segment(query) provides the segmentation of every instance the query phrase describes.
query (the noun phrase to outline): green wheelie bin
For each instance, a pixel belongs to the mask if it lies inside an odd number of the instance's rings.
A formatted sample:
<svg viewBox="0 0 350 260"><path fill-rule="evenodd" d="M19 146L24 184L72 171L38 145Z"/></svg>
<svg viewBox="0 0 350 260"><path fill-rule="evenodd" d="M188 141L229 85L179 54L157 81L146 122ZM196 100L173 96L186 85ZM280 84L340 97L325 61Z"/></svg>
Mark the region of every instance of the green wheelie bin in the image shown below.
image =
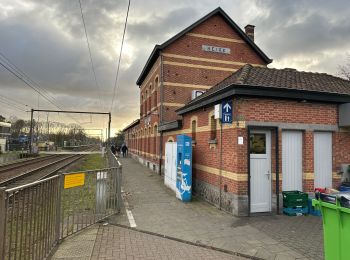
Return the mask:
<svg viewBox="0 0 350 260"><path fill-rule="evenodd" d="M324 254L326 260L350 260L350 252L349 248L350 242L350 194L339 193L330 195L328 194L319 194L318 199L313 201L313 206L321 210L323 222L324 244Z"/></svg>
<svg viewBox="0 0 350 260"><path fill-rule="evenodd" d="M313 199L313 205L321 211L322 215L323 224L324 244L324 255L326 260L340 260L340 225L338 209L336 196L332 196L323 194L320 194L318 200Z"/></svg>
<svg viewBox="0 0 350 260"><path fill-rule="evenodd" d="M339 215L340 225L340 259L350 259L350 252L349 248L350 242L350 195L349 193L346 197L345 195L340 196L338 200L340 205Z"/></svg>

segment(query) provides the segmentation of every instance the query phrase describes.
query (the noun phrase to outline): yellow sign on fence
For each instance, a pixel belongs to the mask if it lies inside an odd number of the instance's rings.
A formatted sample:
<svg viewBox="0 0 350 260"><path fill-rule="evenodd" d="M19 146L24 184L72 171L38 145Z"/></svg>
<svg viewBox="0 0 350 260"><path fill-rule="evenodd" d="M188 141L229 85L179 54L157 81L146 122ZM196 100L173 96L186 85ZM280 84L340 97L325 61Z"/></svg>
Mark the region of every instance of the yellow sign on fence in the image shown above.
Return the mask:
<svg viewBox="0 0 350 260"><path fill-rule="evenodd" d="M64 188L66 189L79 186L83 186L85 182L85 173L75 173L73 174L65 175L64 178Z"/></svg>

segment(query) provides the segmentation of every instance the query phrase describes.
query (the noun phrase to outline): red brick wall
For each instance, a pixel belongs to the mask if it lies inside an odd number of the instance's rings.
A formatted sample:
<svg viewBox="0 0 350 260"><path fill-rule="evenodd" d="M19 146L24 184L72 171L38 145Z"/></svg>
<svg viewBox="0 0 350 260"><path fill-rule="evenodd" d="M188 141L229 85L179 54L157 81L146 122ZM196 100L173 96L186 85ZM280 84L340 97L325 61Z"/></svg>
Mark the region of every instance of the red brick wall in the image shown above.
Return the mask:
<svg viewBox="0 0 350 260"><path fill-rule="evenodd" d="M172 82L188 84L205 85L209 86L213 86L227 77L233 73L228 71L212 70L208 69L194 68L175 66L164 64L164 82Z"/></svg>
<svg viewBox="0 0 350 260"><path fill-rule="evenodd" d="M249 63L256 64L267 65L246 42L243 42L239 35L225 22L221 16L217 15L210 18L189 32L191 33L233 39L242 41L241 43L212 39L191 36L185 35L177 40L163 51L164 55L163 59L165 64L163 65L164 77L164 82L171 82L195 85L200 85L213 86L227 77L235 70L239 69L243 65L237 64L229 64L212 61L215 60L230 62L239 62L243 64ZM165 87L164 102L181 103L186 103L191 100L191 94L195 87L186 89L182 87ZM231 49L231 54L224 54L202 51L202 45L208 45L224 47ZM198 65L230 69L232 71L226 71L214 69L206 68L184 67L184 66L166 64L168 62L174 62L186 64L190 66L194 65ZM164 121L171 121L178 118L174 110L170 109L164 112ZM178 57L169 57L168 54L185 56L188 58ZM206 61L191 59L191 57L206 59Z"/></svg>
<svg viewBox="0 0 350 260"><path fill-rule="evenodd" d="M248 44L226 41L189 36L187 35L179 39L165 50L166 53L172 53L206 58L240 62L265 65L265 63ZM225 22L221 16L217 15L212 17L190 31L190 33L220 37L238 40L242 40L238 34ZM232 53L229 55L202 51L202 44L230 48Z"/></svg>
<svg viewBox="0 0 350 260"><path fill-rule="evenodd" d="M155 113L156 112L159 113L159 108L157 106L160 101L159 92L160 94L159 88L161 79L160 76L161 67L160 62L160 58L158 58L156 62L153 65L148 76L146 78L140 87L140 118L141 118L150 114L152 109L156 109ZM155 103L155 97L157 97L156 105Z"/></svg>
<svg viewBox="0 0 350 260"><path fill-rule="evenodd" d="M336 104L318 103L309 102L303 103L296 101L275 99L255 98L241 98L238 102L238 115L244 115L244 119L247 121L281 122L290 123L320 124L336 125L338 122L338 109Z"/></svg>
<svg viewBox="0 0 350 260"><path fill-rule="evenodd" d="M311 124L336 125L338 120L338 112L336 104L319 103L302 103L290 100L281 100L262 98L241 98L233 100L234 106L234 116L242 118L247 121L273 122ZM228 171L239 174L247 174L247 128L232 128L223 130L223 150L222 169ZM218 142L215 149L210 149L208 142L210 135L209 128L208 131L200 132L196 132L196 144L193 150L194 163L220 169L219 148L220 150L220 137L219 130L217 134ZM333 171L336 171L341 162L346 162L350 163L350 156L348 152L350 148L350 133L333 133ZM309 175L313 173L313 131L303 131L303 171ZM208 114L214 107L207 108L183 115L183 121L184 129L189 129L191 125L191 118L197 117L197 124L199 128L209 125L208 118ZM195 177L199 180L215 185L218 176L202 170L198 170L194 169ZM233 190L239 194L246 194L247 190L247 182L229 180L222 183L227 182L228 190ZM273 129L271 137L271 163L273 178L275 178L276 171L275 134ZM282 186L282 130L279 130L279 157L280 191ZM303 182L304 191L313 191L313 180L308 179ZM238 145L237 140L238 136L244 136L244 145ZM334 187L340 179L333 179ZM273 193L277 182L273 181Z"/></svg>

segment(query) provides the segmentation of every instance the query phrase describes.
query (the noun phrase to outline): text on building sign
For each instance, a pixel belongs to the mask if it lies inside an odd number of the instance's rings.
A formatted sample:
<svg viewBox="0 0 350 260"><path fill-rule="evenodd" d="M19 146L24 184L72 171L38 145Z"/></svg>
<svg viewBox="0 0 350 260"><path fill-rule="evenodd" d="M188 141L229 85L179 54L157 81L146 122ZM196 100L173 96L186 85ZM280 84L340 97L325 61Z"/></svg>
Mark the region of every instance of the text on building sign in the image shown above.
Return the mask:
<svg viewBox="0 0 350 260"><path fill-rule="evenodd" d="M218 47L216 46L202 45L202 50L204 51L213 52L226 54L230 54L230 48Z"/></svg>

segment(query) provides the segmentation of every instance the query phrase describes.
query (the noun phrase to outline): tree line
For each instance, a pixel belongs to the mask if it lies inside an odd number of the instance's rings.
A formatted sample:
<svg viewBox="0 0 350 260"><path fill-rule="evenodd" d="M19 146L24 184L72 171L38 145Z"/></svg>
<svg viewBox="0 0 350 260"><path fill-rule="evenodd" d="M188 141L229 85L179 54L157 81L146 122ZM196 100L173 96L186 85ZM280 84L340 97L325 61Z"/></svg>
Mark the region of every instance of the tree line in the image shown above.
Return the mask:
<svg viewBox="0 0 350 260"><path fill-rule="evenodd" d="M43 121L39 122L33 119L33 130L34 141L41 142L51 141L60 146L66 141L71 145L83 144L92 143L97 143L101 142L101 138L88 136L86 132L79 124L71 123L66 123L51 121ZM30 132L30 120L25 120L12 117L7 121L3 116L0 115L0 121L7 122L11 123L11 139L14 140L18 139L21 136L25 135L29 136Z"/></svg>

